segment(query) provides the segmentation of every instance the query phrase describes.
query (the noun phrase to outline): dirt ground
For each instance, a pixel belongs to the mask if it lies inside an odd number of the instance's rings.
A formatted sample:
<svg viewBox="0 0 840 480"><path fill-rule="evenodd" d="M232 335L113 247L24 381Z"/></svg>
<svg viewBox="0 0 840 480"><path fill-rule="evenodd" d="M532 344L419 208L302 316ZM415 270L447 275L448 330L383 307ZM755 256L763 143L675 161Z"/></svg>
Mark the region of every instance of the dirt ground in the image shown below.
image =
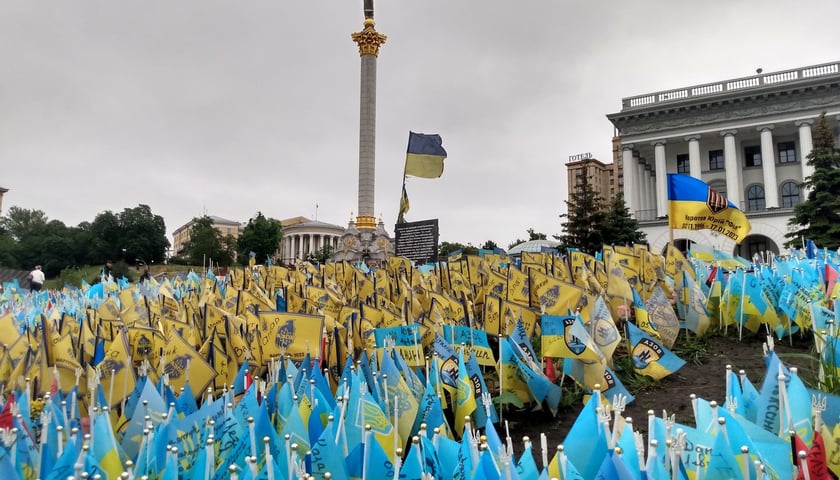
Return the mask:
<svg viewBox="0 0 840 480"><path fill-rule="evenodd" d="M760 390L765 372L764 355L762 346L766 339L763 335L747 334L739 341L737 333L730 331L728 335L718 334L711 337L705 346L705 354L698 357L698 363L688 362L680 370L642 391L635 391L628 385L628 389L635 397L635 401L628 405L622 416L634 418L634 429L646 435L648 410L653 410L660 417L664 408L669 414L675 414L677 422L689 425L695 425L690 400L691 393L704 399L722 404L725 396L725 373L727 365L731 365L734 371L744 370L752 383ZM545 411L534 411L507 412L505 416L517 451L521 448L522 436L528 436L538 449L541 432L546 434L551 455L557 445L561 445L583 406L578 404L561 409L555 418ZM774 342L775 349L780 358L786 365L799 367L800 376L808 384L810 379L815 377L816 362L804 357L813 357L813 341L811 337L803 338L794 335L791 346L790 338ZM504 425L499 430L500 436L505 437Z"/></svg>

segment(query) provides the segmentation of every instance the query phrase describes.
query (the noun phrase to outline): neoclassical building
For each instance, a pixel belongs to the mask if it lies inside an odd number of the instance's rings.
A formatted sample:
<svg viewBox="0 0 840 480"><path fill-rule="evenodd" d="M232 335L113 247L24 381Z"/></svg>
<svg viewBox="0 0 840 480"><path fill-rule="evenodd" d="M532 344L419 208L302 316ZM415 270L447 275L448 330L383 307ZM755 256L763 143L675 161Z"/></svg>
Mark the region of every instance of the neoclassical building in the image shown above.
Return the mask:
<svg viewBox="0 0 840 480"><path fill-rule="evenodd" d="M335 225L313 220L303 217L295 217L281 221L282 235L278 256L281 263L287 265L294 263L297 259L306 259L310 254L314 254L327 246L331 247L333 251L337 250L339 238L344 234L345 228Z"/></svg>
<svg viewBox="0 0 840 480"><path fill-rule="evenodd" d="M244 227L240 222L219 217L214 215L209 216L213 223L213 228L217 230L223 237L229 235L235 239L238 238ZM173 233L172 253L175 255L180 255L191 237L191 230L193 225L198 218L193 218L185 224L177 228Z"/></svg>
<svg viewBox="0 0 840 480"><path fill-rule="evenodd" d="M793 206L806 197L799 183L812 172L805 159L812 149L812 126L823 112L836 136L840 111L840 61L771 73L762 73L760 69L752 76L622 98L622 111L607 115L617 132L615 153L626 203L645 233L652 247L662 249L669 241L667 185L667 173L682 173L701 179L723 194L745 212L752 225L751 233L741 245L707 230L693 231L675 230L675 239L684 245L688 241L709 245L750 258L757 252L771 251L777 254L786 252L784 245Z"/></svg>

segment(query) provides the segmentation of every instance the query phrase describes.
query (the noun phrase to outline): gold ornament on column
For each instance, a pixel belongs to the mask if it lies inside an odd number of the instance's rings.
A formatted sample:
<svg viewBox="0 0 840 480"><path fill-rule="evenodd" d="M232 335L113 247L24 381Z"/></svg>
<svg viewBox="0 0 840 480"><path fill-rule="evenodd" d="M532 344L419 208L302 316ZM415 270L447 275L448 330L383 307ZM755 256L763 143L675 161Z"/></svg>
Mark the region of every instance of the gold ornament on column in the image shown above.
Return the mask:
<svg viewBox="0 0 840 480"><path fill-rule="evenodd" d="M352 40L358 44L360 56L369 55L378 56L380 46L386 42L387 36L376 31L373 18L366 18L364 21L364 27L362 31L351 34Z"/></svg>

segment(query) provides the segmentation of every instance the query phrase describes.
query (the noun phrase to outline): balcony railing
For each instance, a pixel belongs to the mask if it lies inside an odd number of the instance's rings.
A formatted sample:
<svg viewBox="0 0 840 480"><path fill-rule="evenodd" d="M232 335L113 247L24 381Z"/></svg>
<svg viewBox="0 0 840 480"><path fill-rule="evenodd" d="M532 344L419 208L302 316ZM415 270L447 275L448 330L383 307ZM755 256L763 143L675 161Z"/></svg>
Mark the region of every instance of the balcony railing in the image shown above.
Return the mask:
<svg viewBox="0 0 840 480"><path fill-rule="evenodd" d="M789 83L824 76L840 76L840 62L835 62L811 66L790 70L769 73L706 84L624 98L622 100L622 111L690 98L709 96L731 91L740 91L758 88L765 86Z"/></svg>

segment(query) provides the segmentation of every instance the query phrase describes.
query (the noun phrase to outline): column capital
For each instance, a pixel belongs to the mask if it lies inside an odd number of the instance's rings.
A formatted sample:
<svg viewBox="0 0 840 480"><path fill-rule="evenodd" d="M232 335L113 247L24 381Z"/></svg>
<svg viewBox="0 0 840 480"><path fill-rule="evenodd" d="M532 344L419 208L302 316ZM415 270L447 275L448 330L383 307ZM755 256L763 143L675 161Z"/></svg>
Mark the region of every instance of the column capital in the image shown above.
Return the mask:
<svg viewBox="0 0 840 480"><path fill-rule="evenodd" d="M770 124L771 125L763 125L756 128L756 131L761 132L766 131L764 130L771 131L774 129L774 125Z"/></svg>
<svg viewBox="0 0 840 480"><path fill-rule="evenodd" d="M703 137L699 134L692 134L684 137L684 140L687 141L698 141Z"/></svg>
<svg viewBox="0 0 840 480"><path fill-rule="evenodd" d="M380 33L375 30L375 24L372 18L366 18L364 22L364 28L362 31L351 34L351 37L354 42L358 44L360 56L371 55L378 56L380 46L386 42L387 36Z"/></svg>
<svg viewBox="0 0 840 480"><path fill-rule="evenodd" d="M732 136L736 135L738 132L738 130L736 129L731 129L727 130L724 130L720 132L720 135L724 137L732 135L730 136Z"/></svg>
<svg viewBox="0 0 840 480"><path fill-rule="evenodd" d="M795 126L800 127L804 125L810 126L814 124L815 119L805 119L803 120L799 120L795 121Z"/></svg>
<svg viewBox="0 0 840 480"><path fill-rule="evenodd" d="M653 141L650 143L652 147L653 146L661 145L664 146L667 142L667 140L665 139L660 139Z"/></svg>
<svg viewBox="0 0 840 480"><path fill-rule="evenodd" d="M635 145L632 143L621 144L621 149L624 151L629 150L633 150Z"/></svg>

